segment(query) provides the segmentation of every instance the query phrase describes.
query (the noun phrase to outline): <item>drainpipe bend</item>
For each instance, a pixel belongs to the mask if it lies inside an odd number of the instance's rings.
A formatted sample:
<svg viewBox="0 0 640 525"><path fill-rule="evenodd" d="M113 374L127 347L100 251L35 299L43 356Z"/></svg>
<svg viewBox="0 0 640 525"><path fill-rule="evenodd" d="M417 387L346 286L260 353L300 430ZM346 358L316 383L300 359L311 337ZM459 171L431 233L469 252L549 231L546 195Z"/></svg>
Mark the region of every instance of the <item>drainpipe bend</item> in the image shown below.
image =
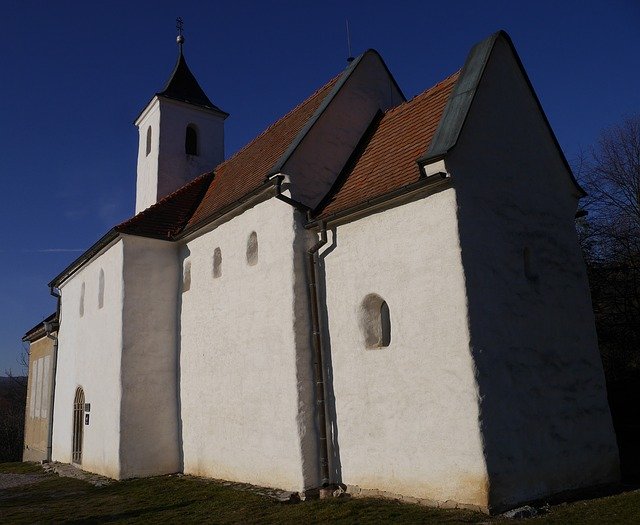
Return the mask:
<svg viewBox="0 0 640 525"><path fill-rule="evenodd" d="M320 325L320 311L319 296L317 288L319 259L318 252L327 242L326 224L321 223L320 238L307 252L309 270L310 276L309 283L313 349L314 355L314 375L319 431L319 446L320 471L323 487L330 484L328 453L327 424L325 394L325 378L322 355L323 347L323 340Z"/></svg>

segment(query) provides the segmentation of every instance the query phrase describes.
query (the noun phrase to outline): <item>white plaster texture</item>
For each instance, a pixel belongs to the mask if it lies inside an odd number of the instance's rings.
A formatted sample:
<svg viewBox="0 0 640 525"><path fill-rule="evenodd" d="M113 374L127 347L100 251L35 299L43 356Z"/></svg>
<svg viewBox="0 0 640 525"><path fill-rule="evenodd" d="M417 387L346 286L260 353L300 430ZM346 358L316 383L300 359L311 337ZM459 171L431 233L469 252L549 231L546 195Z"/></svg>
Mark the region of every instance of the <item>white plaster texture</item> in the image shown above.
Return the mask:
<svg viewBox="0 0 640 525"><path fill-rule="evenodd" d="M296 287L296 276L300 284L305 278L304 270L294 252L296 245L305 244L310 235L300 227L300 219L290 206L275 198L259 204L213 230L190 241L183 248L183 258L191 262L191 287L181 294L180 365L181 422L185 473L219 478L293 490L303 490L318 484L315 415L312 399L311 357L309 352L306 289L302 286ZM257 235L259 261L253 266L247 265L246 254L248 236L255 231ZM221 277L213 278L213 261L215 248L220 248L222 260Z"/></svg>
<svg viewBox="0 0 640 525"><path fill-rule="evenodd" d="M436 192L338 226L319 255L321 309L332 480L369 490L424 500L495 509L562 491L617 479L617 451L607 405L586 278L573 224L578 194L505 40L498 39L458 142L447 158L426 170L447 171L452 177ZM174 243L125 235L61 285L62 303L52 459L70 463L73 403L76 386L82 386L91 409L89 426L85 426L82 469L117 478L179 472L301 491L319 486L318 434L313 371L306 251L317 239L302 227L305 218L288 204L265 195L186 239ZM402 101L378 54L368 53L283 167L290 197L313 207L325 196L376 113ZM223 115L155 97L137 122L140 132L136 211L141 210L223 160ZM380 295L390 309L391 341L385 348L368 348L359 322L362 300L370 294ZM188 157L184 150L184 134L189 123L199 130L200 156ZM257 234L257 263L247 263L247 242L252 231ZM104 272L104 307L97 308L101 268ZM153 126L151 152L146 156L146 127ZM214 277L215 250L220 264Z"/></svg>
<svg viewBox="0 0 640 525"><path fill-rule="evenodd" d="M457 230L455 192L448 189L411 203L340 226L322 256L326 279L326 298L333 384L330 403L335 403L334 439L340 448L333 451L333 469L346 484L435 501L451 500L486 508L488 487L478 420L478 401L469 342L464 279ZM387 348L368 349L358 320L361 301L371 292L379 295L388 303L391 320L391 342Z"/></svg>
<svg viewBox="0 0 640 525"><path fill-rule="evenodd" d="M177 339L178 325L176 301L179 287L178 248L175 243L127 235L124 239L124 278L123 333L121 367L122 390L120 420L120 477L124 478L172 473L182 470L178 423L177 356Z"/></svg>
<svg viewBox="0 0 640 525"><path fill-rule="evenodd" d="M607 400L585 268L577 241L574 222L578 194L527 85L506 42L498 38L458 142L446 161L458 196L458 218L470 322L471 342L481 400L481 424L491 490L490 505L496 509L557 492L618 480L618 455ZM529 249L529 266L525 271L524 248Z"/></svg>
<svg viewBox="0 0 640 525"><path fill-rule="evenodd" d="M294 199L313 209L319 204L329 190L344 167L357 144L377 113L401 103L404 99L377 52L370 51L365 54L344 85L329 104L280 171L289 175L291 183L291 194Z"/></svg>
<svg viewBox="0 0 640 525"><path fill-rule="evenodd" d="M135 123L139 130L139 140L136 197L136 213L140 212L201 174L212 170L224 160L224 115L216 111L209 110L178 101L156 96ZM198 155L188 155L185 151L185 142L186 128L190 125L196 129L198 138ZM147 129L150 125L152 129L151 152L146 154Z"/></svg>
<svg viewBox="0 0 640 525"><path fill-rule="evenodd" d="M53 427L53 439L52 460L71 464L72 456L72 441L73 407L76 388L80 386L84 389L86 403L91 403L90 424L84 426L82 469L114 478L120 478L120 445L121 355L123 328L123 243L120 239L60 286L62 297L61 307ZM104 268L105 280L104 307L98 310L98 295L99 273ZM84 315L79 316L79 304L83 282L85 286Z"/></svg>
<svg viewBox="0 0 640 525"><path fill-rule="evenodd" d="M178 424L177 357L177 321L176 298L178 288L177 263L177 248L174 243L125 235L61 285L62 303L54 416L53 460L71 463L73 402L77 386L84 388L85 402L91 405L89 424L84 426L81 467L85 470L118 479L130 477L171 473L181 470ZM104 275L103 307L99 309L100 273ZM78 307L83 287L85 291L83 316Z"/></svg>

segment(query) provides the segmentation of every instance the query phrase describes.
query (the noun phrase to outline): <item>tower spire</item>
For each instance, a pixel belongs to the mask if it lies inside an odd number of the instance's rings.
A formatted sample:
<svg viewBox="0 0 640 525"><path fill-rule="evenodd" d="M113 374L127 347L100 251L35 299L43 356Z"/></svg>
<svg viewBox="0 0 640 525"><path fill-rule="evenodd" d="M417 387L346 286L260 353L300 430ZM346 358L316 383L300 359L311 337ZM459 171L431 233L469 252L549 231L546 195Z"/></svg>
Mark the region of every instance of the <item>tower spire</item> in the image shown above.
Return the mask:
<svg viewBox="0 0 640 525"><path fill-rule="evenodd" d="M179 52L181 56L183 52L183 46L185 39L183 33L183 27L184 25L182 17L177 17L176 20L176 28L178 31L178 35L176 39L179 48Z"/></svg>

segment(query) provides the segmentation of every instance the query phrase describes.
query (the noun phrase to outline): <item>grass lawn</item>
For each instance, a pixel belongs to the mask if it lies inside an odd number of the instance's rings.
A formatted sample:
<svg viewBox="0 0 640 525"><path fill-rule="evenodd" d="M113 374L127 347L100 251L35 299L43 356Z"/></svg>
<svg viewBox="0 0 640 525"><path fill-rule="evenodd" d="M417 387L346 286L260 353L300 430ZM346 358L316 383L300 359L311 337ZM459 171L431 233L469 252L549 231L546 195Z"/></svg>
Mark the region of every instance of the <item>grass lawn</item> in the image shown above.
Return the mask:
<svg viewBox="0 0 640 525"><path fill-rule="evenodd" d="M167 476L117 482L100 488L76 479L61 478L54 474L43 474L42 479L36 483L0 490L0 523L39 523L43 522L68 523L150 523L383 523L498 523L506 520L468 511L435 509L387 500L345 498L321 501L317 500L294 504L283 504L259 495L225 486L217 482L182 476ZM557 523L603 524L640 523L640 490L609 497L555 506L547 515L525 521L532 524ZM39 466L31 464L10 463L0 465L0 479L4 473L34 474L43 473Z"/></svg>

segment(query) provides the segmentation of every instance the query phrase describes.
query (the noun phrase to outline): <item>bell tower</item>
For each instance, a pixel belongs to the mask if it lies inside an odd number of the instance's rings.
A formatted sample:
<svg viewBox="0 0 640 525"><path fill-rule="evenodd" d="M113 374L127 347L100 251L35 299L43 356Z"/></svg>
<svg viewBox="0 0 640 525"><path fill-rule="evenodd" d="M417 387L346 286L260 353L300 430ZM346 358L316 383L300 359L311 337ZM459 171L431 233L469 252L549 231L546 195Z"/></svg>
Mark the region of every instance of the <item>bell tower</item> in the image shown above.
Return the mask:
<svg viewBox="0 0 640 525"><path fill-rule="evenodd" d="M182 31L182 19L178 18L178 59L172 74L162 90L154 95L135 121L139 134L136 193L136 214L155 203L201 174L214 169L224 158L224 121L229 115L213 104L202 89L187 65L183 52L184 38Z"/></svg>

